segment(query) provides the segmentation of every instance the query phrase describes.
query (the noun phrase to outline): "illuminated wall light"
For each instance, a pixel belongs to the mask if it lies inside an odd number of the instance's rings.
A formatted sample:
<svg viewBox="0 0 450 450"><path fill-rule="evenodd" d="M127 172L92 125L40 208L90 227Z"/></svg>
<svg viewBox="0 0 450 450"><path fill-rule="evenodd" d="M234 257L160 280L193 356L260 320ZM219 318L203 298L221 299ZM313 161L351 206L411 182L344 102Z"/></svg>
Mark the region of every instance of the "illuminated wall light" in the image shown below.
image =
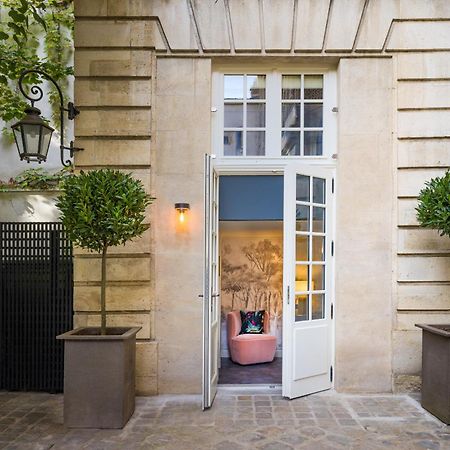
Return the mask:
<svg viewBox="0 0 450 450"><path fill-rule="evenodd" d="M175 203L175 209L178 211L179 215L179 221L180 223L184 223L186 219L185 214L190 208L190 207L189 203Z"/></svg>

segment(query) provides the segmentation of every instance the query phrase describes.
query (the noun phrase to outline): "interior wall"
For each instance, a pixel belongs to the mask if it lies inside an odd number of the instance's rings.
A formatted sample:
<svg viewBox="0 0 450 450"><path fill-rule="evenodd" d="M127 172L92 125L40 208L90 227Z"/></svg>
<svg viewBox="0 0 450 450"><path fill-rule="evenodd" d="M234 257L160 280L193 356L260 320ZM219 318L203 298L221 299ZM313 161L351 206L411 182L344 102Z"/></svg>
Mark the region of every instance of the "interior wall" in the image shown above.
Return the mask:
<svg viewBox="0 0 450 450"><path fill-rule="evenodd" d="M267 222L222 222L220 230L221 288L221 356L225 357L229 356L226 330L226 314L233 310L251 311L266 309L270 315L270 334L277 336L277 356L281 356L282 346L282 290L283 268L283 241L282 222Z"/></svg>

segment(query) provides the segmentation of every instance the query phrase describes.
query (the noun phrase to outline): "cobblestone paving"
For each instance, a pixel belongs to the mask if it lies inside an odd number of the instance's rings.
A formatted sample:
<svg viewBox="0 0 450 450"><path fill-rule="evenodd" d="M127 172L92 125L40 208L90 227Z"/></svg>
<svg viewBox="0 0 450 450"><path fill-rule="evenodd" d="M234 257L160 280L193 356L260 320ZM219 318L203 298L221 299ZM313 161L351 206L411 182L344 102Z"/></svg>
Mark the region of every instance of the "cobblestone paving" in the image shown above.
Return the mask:
<svg viewBox="0 0 450 450"><path fill-rule="evenodd" d="M309 449L406 449L450 449L450 427L446 426L422 409L417 401L406 395L369 395L365 396L345 395L328 392L289 401L277 395L241 395L220 391L212 408L205 412L200 411L199 396L166 396L138 398L135 415L123 430L65 429L62 418L63 400L62 395L0 392L0 448L13 450L40 449L91 449L95 450L108 449L126 450L137 449L192 450L208 449L227 450L255 449L268 450Z"/></svg>

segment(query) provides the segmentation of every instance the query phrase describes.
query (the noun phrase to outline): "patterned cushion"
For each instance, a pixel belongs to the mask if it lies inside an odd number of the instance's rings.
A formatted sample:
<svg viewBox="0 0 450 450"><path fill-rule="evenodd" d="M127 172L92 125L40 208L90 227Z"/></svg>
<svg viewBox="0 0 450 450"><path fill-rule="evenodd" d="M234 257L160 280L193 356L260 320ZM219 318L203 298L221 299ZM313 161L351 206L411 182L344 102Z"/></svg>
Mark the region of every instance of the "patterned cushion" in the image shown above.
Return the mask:
<svg viewBox="0 0 450 450"><path fill-rule="evenodd" d="M247 311L249 312L240 311L242 325L241 329L240 334L263 334L264 317L265 311L261 310L259 311Z"/></svg>

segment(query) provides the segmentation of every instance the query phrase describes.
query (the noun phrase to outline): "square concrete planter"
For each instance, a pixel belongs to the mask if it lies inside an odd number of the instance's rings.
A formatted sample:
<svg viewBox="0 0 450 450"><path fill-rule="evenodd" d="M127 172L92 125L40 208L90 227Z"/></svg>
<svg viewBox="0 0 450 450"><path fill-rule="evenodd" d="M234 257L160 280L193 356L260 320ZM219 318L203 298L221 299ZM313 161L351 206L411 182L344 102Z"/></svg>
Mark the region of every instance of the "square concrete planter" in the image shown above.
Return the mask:
<svg viewBox="0 0 450 450"><path fill-rule="evenodd" d="M58 336L56 338L64 340L64 422L67 427L76 428L123 428L133 413L135 406L135 375L136 335L141 327L125 328L107 328L107 335L99 335L99 327L81 327Z"/></svg>
<svg viewBox="0 0 450 450"><path fill-rule="evenodd" d="M445 423L450 425L450 324L440 325L433 325L417 324L416 326L422 329L422 380L421 403L424 408L437 417Z"/></svg>

